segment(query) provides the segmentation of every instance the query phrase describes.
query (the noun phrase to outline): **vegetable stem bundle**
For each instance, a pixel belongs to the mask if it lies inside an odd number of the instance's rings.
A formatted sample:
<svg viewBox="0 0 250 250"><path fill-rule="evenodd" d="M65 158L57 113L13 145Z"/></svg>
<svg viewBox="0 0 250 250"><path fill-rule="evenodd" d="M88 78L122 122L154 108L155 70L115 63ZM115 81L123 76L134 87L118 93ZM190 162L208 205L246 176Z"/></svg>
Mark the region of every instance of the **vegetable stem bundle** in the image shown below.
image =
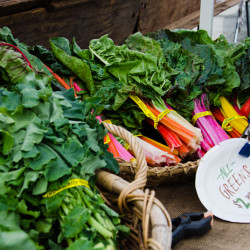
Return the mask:
<svg viewBox="0 0 250 250"><path fill-rule="evenodd" d="M175 132L175 134L189 146L195 149L197 148L196 142L194 136L194 132L184 127L173 120L166 116L164 116L160 121L161 125L162 124L174 132ZM160 112L148 104L146 104L147 107L156 117L159 116Z"/></svg>
<svg viewBox="0 0 250 250"><path fill-rule="evenodd" d="M220 98L221 106L221 111L226 119L230 119L230 123L232 127L236 129L240 134L242 134L248 125L247 118L245 117L240 117L233 107L227 100L225 97L221 96Z"/></svg>
<svg viewBox="0 0 250 250"><path fill-rule="evenodd" d="M216 120L218 120L222 126L223 121L226 119L223 115L219 108L216 108L216 107L212 109L212 113ZM229 135L233 138L238 138L242 135L234 128L232 128L232 130L227 131Z"/></svg>
<svg viewBox="0 0 250 250"><path fill-rule="evenodd" d="M212 116L212 115L211 111L209 115L207 115L199 117L196 121L196 125L200 128L204 138L205 142L202 143L203 147L204 150L208 148L207 143L211 146L217 145L221 142L230 138L217 122ZM201 98L197 98L194 100L195 106L193 113L194 116L201 113L209 111L209 106L208 101L205 94L202 94Z"/></svg>

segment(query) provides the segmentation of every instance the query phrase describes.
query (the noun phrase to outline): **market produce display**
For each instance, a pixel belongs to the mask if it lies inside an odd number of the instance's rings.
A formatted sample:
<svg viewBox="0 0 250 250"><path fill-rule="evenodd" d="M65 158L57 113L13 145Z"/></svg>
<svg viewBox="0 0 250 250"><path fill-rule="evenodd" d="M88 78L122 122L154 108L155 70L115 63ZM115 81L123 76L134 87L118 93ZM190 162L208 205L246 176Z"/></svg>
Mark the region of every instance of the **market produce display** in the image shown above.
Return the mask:
<svg viewBox="0 0 250 250"><path fill-rule="evenodd" d="M0 84L0 167L1 203L0 212L5 219L0 224L0 243L9 247L15 247L25 243L28 249L52 247L75 249L115 248L120 231L127 232L127 228L120 225L119 215L106 206L95 189L94 174L97 169L106 168L118 173L118 161L137 162L127 143L107 132L101 124L102 120L124 127L133 133L145 154L148 165L152 167L171 166L184 162L201 158L208 150L222 141L241 136L247 126L250 110L249 106L250 74L250 38L237 45L229 44L223 36L214 41L203 31L171 30L163 30L145 35L138 33L131 35L122 46L117 46L107 35L90 41L88 50L80 48L75 40L71 42L64 37L50 38L50 50L40 45L30 46L22 43L15 39L8 28L4 27L0 31L0 65L1 69ZM7 237L16 237L16 241L9 242ZM77 186L70 189L71 184Z"/></svg>
<svg viewBox="0 0 250 250"><path fill-rule="evenodd" d="M65 89L74 88L76 96L83 100L92 97L97 97L104 108L100 113L103 119L109 119L114 124L125 127L136 136L138 141L143 148L150 166L166 166L200 158L212 147L222 141L234 137L240 137L247 125L247 119L249 115L249 91L250 87L249 64L249 38L236 45L228 43L222 35L215 42L202 30L197 31L179 30L173 31L163 30L148 34L144 36L140 33L136 33L127 38L124 45L118 47L107 35L91 41L88 49L81 49L73 38L72 44L67 38L59 37L50 39L51 51L39 45L31 47L21 44L15 40L7 29L2 30L2 40L20 45L34 63L39 58L45 64L40 68L45 72L49 71L57 81L53 80L54 86ZM123 157L123 153L117 153L117 146L121 149L121 145L114 146L114 137L109 142L109 150L116 157ZM234 111L226 112L224 106L232 102ZM130 147L120 140L119 141L126 148L121 150L126 154ZM233 123L241 127L239 131L229 124ZM134 158L130 156L123 159L127 161ZM218 118L217 114L222 112L223 116Z"/></svg>

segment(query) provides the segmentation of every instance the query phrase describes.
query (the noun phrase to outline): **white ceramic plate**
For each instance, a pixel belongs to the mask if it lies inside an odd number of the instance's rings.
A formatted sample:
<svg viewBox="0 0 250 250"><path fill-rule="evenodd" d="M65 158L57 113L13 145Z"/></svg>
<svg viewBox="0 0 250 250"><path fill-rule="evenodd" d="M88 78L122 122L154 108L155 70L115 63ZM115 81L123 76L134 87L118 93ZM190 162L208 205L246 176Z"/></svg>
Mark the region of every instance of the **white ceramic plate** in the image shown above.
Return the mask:
<svg viewBox="0 0 250 250"><path fill-rule="evenodd" d="M250 157L246 157L239 155L239 151L248 140L241 138L234 138L222 142L208 151L202 159L197 170L195 184L197 193L201 203L217 217L227 221L245 223L250 223Z"/></svg>

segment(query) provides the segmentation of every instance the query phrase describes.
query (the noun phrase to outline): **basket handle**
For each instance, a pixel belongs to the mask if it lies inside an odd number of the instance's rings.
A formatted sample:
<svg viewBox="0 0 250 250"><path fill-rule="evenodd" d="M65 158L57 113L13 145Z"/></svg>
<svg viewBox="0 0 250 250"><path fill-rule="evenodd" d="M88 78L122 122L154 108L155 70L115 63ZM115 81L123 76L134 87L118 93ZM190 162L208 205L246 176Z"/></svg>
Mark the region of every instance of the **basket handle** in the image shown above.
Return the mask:
<svg viewBox="0 0 250 250"><path fill-rule="evenodd" d="M118 206L121 212L123 212L123 206L128 209L126 202L126 198L128 194L138 189L142 189L145 187L147 180L147 164L145 156L143 151L141 147L132 134L127 130L119 126L118 126L104 122L103 123L103 124L107 130L111 133L120 137L125 140L129 144L131 149L134 153L137 162L136 167L137 165L136 173L134 177L135 180L132 182L130 184L127 188L122 191L119 197L118 202Z"/></svg>
<svg viewBox="0 0 250 250"><path fill-rule="evenodd" d="M101 184L102 183L112 182L112 185L109 184L109 190L113 190L113 184L119 182L116 188L119 194L118 201L118 207L121 213L124 214L123 208L128 210L127 201L134 201L142 211L142 215L143 239L144 245L147 245L154 249L170 249L172 236L171 238L172 227L171 218L164 206L154 197L155 195L153 190L149 196L149 190L143 190L147 181L147 171L148 169L146 159L143 151L136 139L129 131L119 126L103 122L103 124L109 132L122 138L129 144L131 149L134 153L136 160L136 173L132 182L128 184L122 179L117 176L104 171L99 172L97 178ZM152 227L152 238L148 238L149 219L151 221Z"/></svg>

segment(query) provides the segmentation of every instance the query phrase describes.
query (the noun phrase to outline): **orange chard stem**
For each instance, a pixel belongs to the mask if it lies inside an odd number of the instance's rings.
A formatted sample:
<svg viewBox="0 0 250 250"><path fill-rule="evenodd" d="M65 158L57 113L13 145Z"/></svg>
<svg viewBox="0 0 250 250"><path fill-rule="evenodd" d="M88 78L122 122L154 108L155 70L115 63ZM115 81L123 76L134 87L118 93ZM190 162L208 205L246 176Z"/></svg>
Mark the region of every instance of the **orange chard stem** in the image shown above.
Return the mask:
<svg viewBox="0 0 250 250"><path fill-rule="evenodd" d="M237 138L241 137L241 135L237 130L233 128L233 130L228 132L231 137L233 138Z"/></svg>
<svg viewBox="0 0 250 250"><path fill-rule="evenodd" d="M72 78L71 76L70 79L70 87L74 89Z"/></svg>
<svg viewBox="0 0 250 250"><path fill-rule="evenodd" d="M160 123L164 124L167 127L176 133L180 139L181 139L188 144L190 143L190 142L194 136L194 132L191 131L182 126L166 116L164 116L160 121ZM159 111L154 108L153 108L149 105L145 103L145 104L150 111L156 116L157 116L161 113Z"/></svg>
<svg viewBox="0 0 250 250"><path fill-rule="evenodd" d="M185 158L190 152L191 150L184 142L181 147L178 148L178 151L181 157Z"/></svg>
<svg viewBox="0 0 250 250"><path fill-rule="evenodd" d="M111 139L109 143L108 142L109 148L108 146L108 151L113 154L114 157L120 157L118 151L115 146L113 141Z"/></svg>
<svg viewBox="0 0 250 250"><path fill-rule="evenodd" d="M172 131L162 124L159 123L157 127L157 129L166 143L171 149L180 147L182 144L182 143L176 134ZM150 119L146 118L146 121L152 126L154 126L154 122Z"/></svg>
<svg viewBox="0 0 250 250"><path fill-rule="evenodd" d="M52 71L52 69L51 69L47 66L45 65L50 72L59 83L66 89L70 89L70 87L62 78Z"/></svg>
<svg viewBox="0 0 250 250"><path fill-rule="evenodd" d="M74 94L76 98L77 96L76 91L74 87L74 83L73 82L74 77L72 78L71 76L70 78L70 85L73 90L74 90Z"/></svg>
<svg viewBox="0 0 250 250"><path fill-rule="evenodd" d="M163 144L148 137L144 136L140 136L141 139L147 142L160 149L164 151L166 151L173 154L178 155L178 150L176 149L173 150L173 152L171 152L171 149L167 146Z"/></svg>
<svg viewBox="0 0 250 250"><path fill-rule="evenodd" d="M225 118L219 108L213 108L212 111L212 113L216 120L217 120L222 123L223 122Z"/></svg>
<svg viewBox="0 0 250 250"><path fill-rule="evenodd" d="M177 164L181 162L181 160L176 154L178 154L178 151L176 149L174 150L175 154L171 151L169 147L154 140L150 138L143 136L142 136L139 138L149 143L159 149L168 153L173 156L174 156L175 160L177 163Z"/></svg>

